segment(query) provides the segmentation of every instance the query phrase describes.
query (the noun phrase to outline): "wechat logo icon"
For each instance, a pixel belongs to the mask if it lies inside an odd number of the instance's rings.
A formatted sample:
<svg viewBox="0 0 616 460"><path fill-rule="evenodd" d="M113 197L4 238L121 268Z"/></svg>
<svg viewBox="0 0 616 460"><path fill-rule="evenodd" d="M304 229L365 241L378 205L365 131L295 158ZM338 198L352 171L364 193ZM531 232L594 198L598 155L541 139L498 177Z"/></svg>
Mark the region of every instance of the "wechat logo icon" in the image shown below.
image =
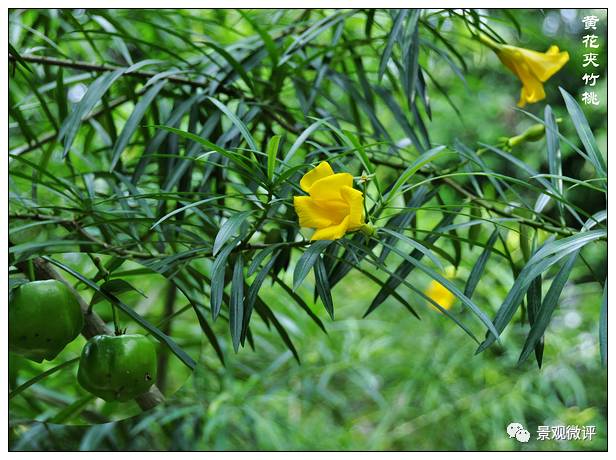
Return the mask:
<svg viewBox="0 0 616 460"><path fill-rule="evenodd" d="M515 437L517 441L524 443L528 442L530 438L530 432L525 429L521 423L511 422L507 427L506 431L510 438Z"/></svg>

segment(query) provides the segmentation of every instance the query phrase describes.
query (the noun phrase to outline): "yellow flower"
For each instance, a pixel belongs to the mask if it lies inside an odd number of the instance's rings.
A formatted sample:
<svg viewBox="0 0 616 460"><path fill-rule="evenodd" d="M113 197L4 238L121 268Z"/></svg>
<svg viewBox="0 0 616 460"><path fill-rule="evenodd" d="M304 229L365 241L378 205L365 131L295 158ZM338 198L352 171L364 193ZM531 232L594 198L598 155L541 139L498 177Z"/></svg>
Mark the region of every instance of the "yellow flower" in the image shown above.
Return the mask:
<svg viewBox="0 0 616 460"><path fill-rule="evenodd" d="M452 307L456 299L455 295L444 286L436 280L432 280L424 292L424 294L445 309L448 310ZM449 266L445 273L445 277L448 279L452 279L455 274L455 269ZM440 312L432 303L428 303L432 308Z"/></svg>
<svg viewBox="0 0 616 460"><path fill-rule="evenodd" d="M481 41L492 49L504 65L512 71L521 81L523 85L518 106L522 107L529 103L535 103L545 98L545 93L543 85L548 79L562 68L569 61L569 55L567 51L560 51L557 45L553 45L544 53L508 45L498 44L482 33L479 37Z"/></svg>
<svg viewBox="0 0 616 460"><path fill-rule="evenodd" d="M310 196L294 196L294 208L298 215L300 227L316 228L311 240L334 240L343 237L346 232L358 230L364 225L363 202L363 193L353 188L353 176L347 173L335 173L327 162L323 162L304 175L300 182L300 187Z"/></svg>

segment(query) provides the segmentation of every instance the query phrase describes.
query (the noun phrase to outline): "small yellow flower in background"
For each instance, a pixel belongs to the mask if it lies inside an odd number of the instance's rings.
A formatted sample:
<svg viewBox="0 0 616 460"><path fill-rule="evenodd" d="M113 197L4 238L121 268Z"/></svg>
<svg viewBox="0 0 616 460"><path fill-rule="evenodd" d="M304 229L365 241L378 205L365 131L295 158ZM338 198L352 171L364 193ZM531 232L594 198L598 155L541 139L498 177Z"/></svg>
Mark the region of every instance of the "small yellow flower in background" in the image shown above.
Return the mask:
<svg viewBox="0 0 616 460"><path fill-rule="evenodd" d="M522 107L529 103L535 103L545 98L543 83L562 68L569 61L569 55L567 51L560 51L558 46L553 45L544 53L518 47L496 43L484 34L480 34L478 39L493 50L504 65L510 69L521 81L523 85L518 106Z"/></svg>
<svg viewBox="0 0 616 460"><path fill-rule="evenodd" d="M294 196L294 208L298 215L300 227L316 228L311 240L334 240L343 237L346 232L358 230L364 226L363 199L363 193L353 188L353 176L347 173L334 173L328 162L321 162L319 165L304 175L300 182L300 187L310 196Z"/></svg>
<svg viewBox="0 0 616 460"><path fill-rule="evenodd" d="M432 280L424 292L424 294L445 309L448 310L452 307L456 299L455 295L452 293L444 286L436 280ZM455 275L455 268L451 266L445 270L444 277L451 280ZM435 310L441 312L438 308L431 303L428 304Z"/></svg>

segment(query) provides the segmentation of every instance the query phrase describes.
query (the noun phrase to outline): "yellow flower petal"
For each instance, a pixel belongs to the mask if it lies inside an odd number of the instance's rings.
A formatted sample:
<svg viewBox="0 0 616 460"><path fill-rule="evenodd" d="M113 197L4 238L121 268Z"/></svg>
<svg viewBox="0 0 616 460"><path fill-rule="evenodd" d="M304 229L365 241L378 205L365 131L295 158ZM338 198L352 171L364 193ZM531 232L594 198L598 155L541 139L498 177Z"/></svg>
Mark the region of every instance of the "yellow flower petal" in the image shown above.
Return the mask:
<svg viewBox="0 0 616 460"><path fill-rule="evenodd" d="M349 230L357 230L364 224L363 201L363 193L360 191L346 186L341 189L342 198L349 206Z"/></svg>
<svg viewBox="0 0 616 460"><path fill-rule="evenodd" d="M349 221L349 216L346 216L340 224L324 228L318 229L312 236L311 240L335 240L343 237L347 230Z"/></svg>
<svg viewBox="0 0 616 460"><path fill-rule="evenodd" d="M341 189L346 186L352 188L353 182L353 176L347 173L337 173L320 179L314 182L310 188L310 196L316 200L321 201L341 201Z"/></svg>
<svg viewBox="0 0 616 460"><path fill-rule="evenodd" d="M312 186L318 180L328 176L334 175L334 172L328 162L323 161L317 166L310 171L305 174L300 181L300 186L305 192L309 193Z"/></svg>
<svg viewBox="0 0 616 460"><path fill-rule="evenodd" d="M332 219L326 215L313 199L307 196L294 196L294 206L299 218L299 224L301 227L314 228L319 228L331 226L333 223ZM339 223L339 219L335 221Z"/></svg>
<svg viewBox="0 0 616 460"><path fill-rule="evenodd" d="M542 83L538 79L530 78L525 80L521 91L520 98L518 105L520 107L524 107L528 103L534 103L539 101L545 98L545 91Z"/></svg>
<svg viewBox="0 0 616 460"><path fill-rule="evenodd" d="M553 45L544 53L537 52L532 50L522 49L520 50L532 73L542 82L546 81L563 67L569 59L569 54L566 52L560 52L558 47Z"/></svg>

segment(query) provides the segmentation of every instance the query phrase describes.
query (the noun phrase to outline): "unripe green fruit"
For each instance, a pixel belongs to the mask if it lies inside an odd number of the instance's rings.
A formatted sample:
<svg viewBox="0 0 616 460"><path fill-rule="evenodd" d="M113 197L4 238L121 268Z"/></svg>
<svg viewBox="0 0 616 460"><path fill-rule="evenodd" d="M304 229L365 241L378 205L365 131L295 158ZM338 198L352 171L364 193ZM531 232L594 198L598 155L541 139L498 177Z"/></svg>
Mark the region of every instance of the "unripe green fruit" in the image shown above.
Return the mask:
<svg viewBox="0 0 616 460"><path fill-rule="evenodd" d="M79 304L75 296L65 284L56 280L45 280L26 283L14 289L9 304L9 350L39 363L45 359L52 360L63 350L66 345L74 340L83 328L83 315Z"/></svg>
<svg viewBox="0 0 616 460"><path fill-rule="evenodd" d="M521 134L514 137L508 139L508 147L514 147L525 142L535 142L543 138L545 134L545 126L542 124L534 124Z"/></svg>
<svg viewBox="0 0 616 460"><path fill-rule="evenodd" d="M540 123L539 124L535 124L529 127L524 133L526 141L535 142L544 138L545 132L545 125Z"/></svg>
<svg viewBox="0 0 616 460"><path fill-rule="evenodd" d="M78 380L81 386L91 393L109 402L114 401L127 401L149 390L156 378L157 358L155 346L147 337L138 334L120 335L121 336L99 335L91 338L83 349L79 363Z"/></svg>

